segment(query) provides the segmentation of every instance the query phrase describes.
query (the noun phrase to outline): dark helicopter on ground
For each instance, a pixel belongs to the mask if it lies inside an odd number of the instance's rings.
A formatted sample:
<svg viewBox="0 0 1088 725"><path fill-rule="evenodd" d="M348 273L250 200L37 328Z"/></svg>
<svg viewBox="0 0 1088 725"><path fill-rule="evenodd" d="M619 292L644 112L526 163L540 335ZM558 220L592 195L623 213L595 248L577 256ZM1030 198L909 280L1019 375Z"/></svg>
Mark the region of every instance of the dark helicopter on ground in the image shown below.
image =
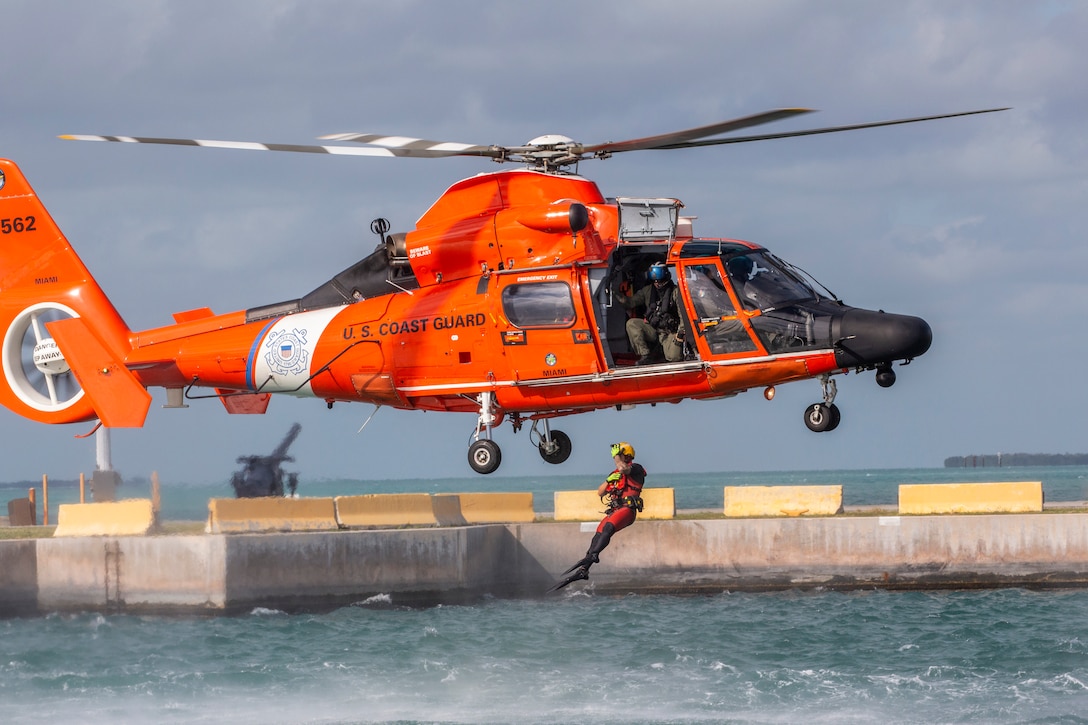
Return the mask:
<svg viewBox="0 0 1088 725"><path fill-rule="evenodd" d="M237 457L237 462L244 465L243 469L234 473L230 479L237 498L276 497L284 497L286 484L286 495L293 496L297 493L298 472L285 473L282 468L282 463L295 461L293 457L287 455L287 451L301 430L301 424L294 423L285 437L269 456L249 455Z"/></svg>

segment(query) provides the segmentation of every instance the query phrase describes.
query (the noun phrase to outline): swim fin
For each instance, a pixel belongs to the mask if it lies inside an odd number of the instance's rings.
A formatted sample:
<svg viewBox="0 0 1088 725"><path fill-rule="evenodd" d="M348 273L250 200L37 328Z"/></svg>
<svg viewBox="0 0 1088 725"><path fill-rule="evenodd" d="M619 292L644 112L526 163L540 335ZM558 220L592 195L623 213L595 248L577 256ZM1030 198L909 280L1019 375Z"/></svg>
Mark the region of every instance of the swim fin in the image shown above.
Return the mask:
<svg viewBox="0 0 1088 725"><path fill-rule="evenodd" d="M588 567L584 566L579 566L574 571L551 587L548 591L548 593L554 592L559 590L576 581L589 579Z"/></svg>
<svg viewBox="0 0 1088 725"><path fill-rule="evenodd" d="M569 574L579 568L584 568L588 571L589 567L600 561L599 555L608 545L611 537L615 530L612 524L608 522L604 526L602 531L594 534L589 548L584 557L564 572L562 573L565 575Z"/></svg>
<svg viewBox="0 0 1088 725"><path fill-rule="evenodd" d="M591 565L599 562L599 558L591 554L587 554L584 558L580 560L563 572L563 575L567 575L573 572L577 569L582 568L586 569L587 577L588 579L588 570Z"/></svg>

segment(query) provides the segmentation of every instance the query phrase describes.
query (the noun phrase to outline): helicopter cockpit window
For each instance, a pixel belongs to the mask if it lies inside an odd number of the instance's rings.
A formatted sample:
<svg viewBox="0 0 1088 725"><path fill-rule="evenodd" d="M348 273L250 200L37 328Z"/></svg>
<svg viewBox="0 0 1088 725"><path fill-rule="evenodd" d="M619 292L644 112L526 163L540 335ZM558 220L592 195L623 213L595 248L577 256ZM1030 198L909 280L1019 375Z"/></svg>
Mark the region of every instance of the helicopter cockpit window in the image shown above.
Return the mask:
<svg viewBox="0 0 1088 725"><path fill-rule="evenodd" d="M754 252L749 254L733 256L724 261L728 275L743 306L747 309L768 309L802 301L818 299L822 296L802 278L794 273L785 265L771 255L761 252Z"/></svg>
<svg viewBox="0 0 1088 725"><path fill-rule="evenodd" d="M770 354L828 347L833 343L830 337L831 298L817 291L804 275L791 266L766 252L752 252L723 259L728 275L745 309L761 311L750 318L752 327Z"/></svg>
<svg viewBox="0 0 1088 725"><path fill-rule="evenodd" d="M562 282L546 282L544 283L520 284L511 285L502 290L502 302L504 314L511 323L519 328L536 327L569 327L575 322L575 311L569 285Z"/></svg>
<svg viewBox="0 0 1088 725"><path fill-rule="evenodd" d="M736 318L737 313L716 264L699 264L685 267L684 272L691 301L697 316L696 330L705 337L711 353L717 355L752 351L756 348L740 320Z"/></svg>
<svg viewBox="0 0 1088 725"><path fill-rule="evenodd" d="M702 320L717 319L722 317L735 315L734 306L729 296L716 265L700 265L688 266L685 271L689 293L697 316Z"/></svg>

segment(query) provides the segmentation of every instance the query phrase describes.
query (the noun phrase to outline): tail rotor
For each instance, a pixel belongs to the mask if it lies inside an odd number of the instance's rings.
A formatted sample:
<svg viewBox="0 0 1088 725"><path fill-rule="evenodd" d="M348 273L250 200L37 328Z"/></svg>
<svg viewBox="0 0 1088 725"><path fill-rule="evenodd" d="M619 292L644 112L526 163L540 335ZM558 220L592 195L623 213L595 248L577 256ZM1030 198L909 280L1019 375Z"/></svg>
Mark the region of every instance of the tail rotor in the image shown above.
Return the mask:
<svg viewBox="0 0 1088 725"><path fill-rule="evenodd" d="M47 323L78 316L72 309L60 303L44 302L28 306L12 320L6 331L3 343L3 359L4 375L14 395L26 405L43 413L61 413L76 404L83 397L83 391L62 354L47 329Z"/></svg>

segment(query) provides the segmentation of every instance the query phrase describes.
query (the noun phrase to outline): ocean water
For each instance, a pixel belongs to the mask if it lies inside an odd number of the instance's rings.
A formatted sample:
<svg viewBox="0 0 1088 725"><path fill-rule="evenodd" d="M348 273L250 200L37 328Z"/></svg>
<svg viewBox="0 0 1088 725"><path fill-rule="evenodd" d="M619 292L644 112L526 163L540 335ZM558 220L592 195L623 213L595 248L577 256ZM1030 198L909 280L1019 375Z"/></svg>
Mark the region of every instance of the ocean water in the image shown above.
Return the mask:
<svg viewBox="0 0 1088 725"><path fill-rule="evenodd" d="M524 723L1088 723L1088 591L1006 591L725 594L701 597L635 596L609 597L580 592L534 601L492 601L477 605L404 610L382 597L321 615L256 610L244 616L197 619L82 614L0 621L0 721L7 723Z"/></svg>
<svg viewBox="0 0 1088 725"><path fill-rule="evenodd" d="M475 605L408 608L383 595L323 614L289 614L263 608L232 617L159 617L87 613L0 620L0 723L523 723L1088 723L1088 590L889 591L732 593L703 596L597 595L590 586L535 600L486 600ZM720 508L723 485L842 483L847 505L894 504L898 483L1042 479L1047 501L1088 500L1088 467L1018 469L942 469L654 475L650 484L675 486L679 508ZM547 479L482 477L428 481L302 481L299 493L311 496L400 491L531 490L539 510L549 509L553 491L595 486L596 476L567 476ZM169 519L202 519L210 496L229 496L229 486L163 483L163 516ZM50 505L73 492L62 486L51 492Z"/></svg>

